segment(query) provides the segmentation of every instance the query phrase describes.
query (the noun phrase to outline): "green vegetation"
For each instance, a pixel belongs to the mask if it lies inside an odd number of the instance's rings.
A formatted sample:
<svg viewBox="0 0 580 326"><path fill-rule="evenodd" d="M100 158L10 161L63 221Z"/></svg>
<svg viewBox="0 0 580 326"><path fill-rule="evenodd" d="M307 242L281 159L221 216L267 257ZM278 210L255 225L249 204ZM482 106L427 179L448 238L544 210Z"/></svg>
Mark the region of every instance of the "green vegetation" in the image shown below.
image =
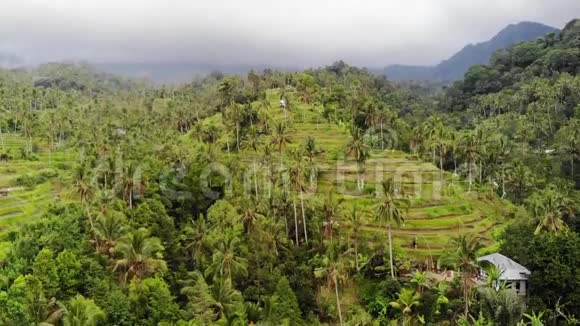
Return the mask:
<svg viewBox="0 0 580 326"><path fill-rule="evenodd" d="M580 49L580 26L572 21L557 38L553 35L497 52L491 65L471 67L465 78L442 93L429 97L340 62L324 68L295 73L270 71L231 77L216 73L184 85L153 87L99 74L85 66L53 65L38 68L45 79L33 84L30 72L0 71L0 85L0 324L13 325L319 325L458 324L575 323L580 313L580 288L576 271L580 258L576 219L579 197L580 62L574 59ZM531 269L528 303L508 288L476 279L480 254L500 251ZM489 275L497 278L500 272L489 270ZM459 272L447 278L449 269Z"/></svg>

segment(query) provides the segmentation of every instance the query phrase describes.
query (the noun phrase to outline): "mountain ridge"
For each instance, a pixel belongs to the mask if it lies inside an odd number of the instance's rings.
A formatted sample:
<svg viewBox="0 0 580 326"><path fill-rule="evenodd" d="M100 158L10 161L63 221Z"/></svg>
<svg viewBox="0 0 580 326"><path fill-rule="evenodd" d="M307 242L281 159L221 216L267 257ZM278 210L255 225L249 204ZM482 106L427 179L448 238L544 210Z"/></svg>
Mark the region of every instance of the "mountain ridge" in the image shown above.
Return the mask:
<svg viewBox="0 0 580 326"><path fill-rule="evenodd" d="M449 58L434 66L392 65L386 67L383 72L390 79L399 81L412 80L451 81L461 79L468 68L474 65L487 63L495 51L504 48L508 47L517 42L532 40L550 33L554 33L559 31L559 29L540 23L525 21L515 24L510 24L501 30L489 40L483 42L467 44L459 51Z"/></svg>

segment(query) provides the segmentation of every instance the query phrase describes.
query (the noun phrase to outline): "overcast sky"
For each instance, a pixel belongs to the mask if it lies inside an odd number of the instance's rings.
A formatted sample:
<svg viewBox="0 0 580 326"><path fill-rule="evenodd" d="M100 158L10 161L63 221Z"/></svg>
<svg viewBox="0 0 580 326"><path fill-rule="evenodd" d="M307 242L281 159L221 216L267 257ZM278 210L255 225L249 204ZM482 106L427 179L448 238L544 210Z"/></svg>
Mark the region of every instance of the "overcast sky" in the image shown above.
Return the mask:
<svg viewBox="0 0 580 326"><path fill-rule="evenodd" d="M226 64L268 64L282 66L317 66L341 59L353 64L376 67L394 63L413 64L434 64L448 57L466 44L487 40L508 24L523 21L537 21L560 28L575 15L580 16L580 0L284 0L19 0L0 0L0 52L18 54L30 62L53 60L87 60L95 62L127 61L132 62L184 62Z"/></svg>

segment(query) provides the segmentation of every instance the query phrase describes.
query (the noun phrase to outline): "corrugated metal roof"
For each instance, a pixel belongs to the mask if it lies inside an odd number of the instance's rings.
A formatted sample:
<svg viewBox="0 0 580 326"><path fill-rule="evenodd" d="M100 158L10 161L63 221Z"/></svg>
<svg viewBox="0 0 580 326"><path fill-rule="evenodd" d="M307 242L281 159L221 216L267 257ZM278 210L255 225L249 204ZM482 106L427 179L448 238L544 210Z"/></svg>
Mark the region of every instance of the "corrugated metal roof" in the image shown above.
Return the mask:
<svg viewBox="0 0 580 326"><path fill-rule="evenodd" d="M480 257L476 260L481 261L486 261L492 263L497 268L502 271L502 276L501 274L500 279L505 280L527 280L531 272L526 268L518 263L503 255L498 253L492 254Z"/></svg>

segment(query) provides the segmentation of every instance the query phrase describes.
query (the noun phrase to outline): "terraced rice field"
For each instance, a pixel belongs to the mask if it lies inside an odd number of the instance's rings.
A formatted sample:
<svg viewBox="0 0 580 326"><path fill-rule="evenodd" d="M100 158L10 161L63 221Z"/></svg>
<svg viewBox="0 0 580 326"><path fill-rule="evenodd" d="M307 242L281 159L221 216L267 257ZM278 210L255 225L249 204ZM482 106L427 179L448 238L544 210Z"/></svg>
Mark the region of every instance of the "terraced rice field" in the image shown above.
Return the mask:
<svg viewBox="0 0 580 326"><path fill-rule="evenodd" d="M36 144L38 148L31 159L22 159L20 150L26 146L27 140L19 135L11 134L3 134L4 148L11 158L7 161L0 161L0 233L3 233L18 225L32 221L42 215L46 208L60 193L60 175L74 163L75 156L62 150L52 153L48 152L47 147L40 143ZM56 175L32 187L23 187L18 184L17 178L27 175L33 176L50 170Z"/></svg>
<svg viewBox="0 0 580 326"><path fill-rule="evenodd" d="M345 213L355 203L367 211L367 219L363 228L362 245L377 249L384 248L386 243L386 228L375 220L374 208L377 202L375 191L382 180L393 177L396 183L411 200L412 204L402 225L393 229L394 241L399 250L405 252L418 260L436 257L449 247L450 238L459 234L471 232L479 234L490 250L495 244L494 236L512 210L508 204L496 198L487 198L483 194L475 192L468 193L466 181L447 172L441 173L437 167L432 164L421 161L412 155L398 151L389 150L372 152L364 167L364 188L359 191L357 185L360 178L356 162L345 160L343 154L350 137L347 127L330 123L323 118L320 108L314 108L301 104L295 99L293 110L286 115L277 106L279 95L273 91L269 96L275 120L289 119L290 135L292 143L288 145L287 152L293 148L304 145L309 137L313 137L319 147L324 150L316 160L319 172L316 187L316 193L307 195L307 199L313 199L331 189L346 200L343 205ZM251 161L255 155L253 152L241 152L240 157L246 161ZM340 228L346 230L350 227L346 221L342 219Z"/></svg>

